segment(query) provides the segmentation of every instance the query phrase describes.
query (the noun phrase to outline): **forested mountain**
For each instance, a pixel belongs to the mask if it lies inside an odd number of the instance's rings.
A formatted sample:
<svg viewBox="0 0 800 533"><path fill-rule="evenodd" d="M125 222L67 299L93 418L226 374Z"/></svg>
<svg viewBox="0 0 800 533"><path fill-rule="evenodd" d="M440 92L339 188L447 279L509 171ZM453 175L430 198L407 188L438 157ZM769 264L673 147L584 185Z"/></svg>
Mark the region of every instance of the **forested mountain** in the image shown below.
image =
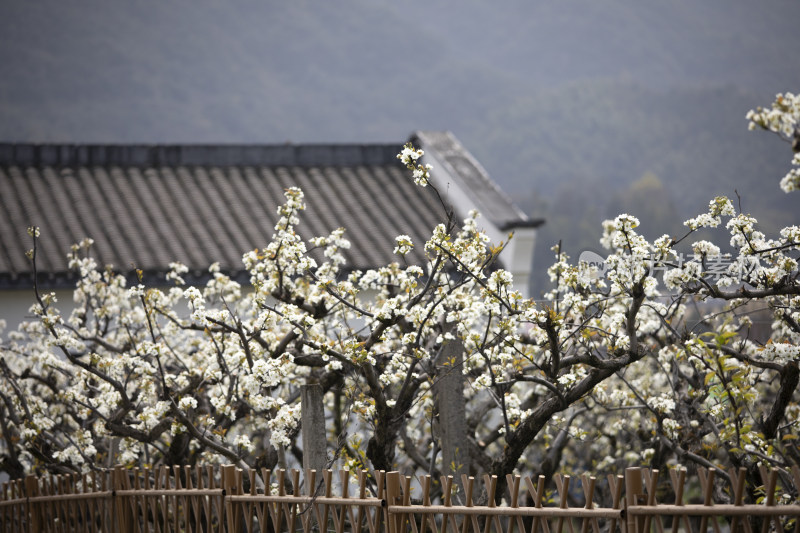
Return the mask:
<svg viewBox="0 0 800 533"><path fill-rule="evenodd" d="M658 206L660 223L679 222L652 232L679 232L680 221L702 208L714 194L741 195L743 206L774 228L796 210L797 201L778 192L777 182L789 165L788 149L769 136L746 131L745 111L769 103L777 91L800 90L799 3L795 0L718 0L653 3L632 0L535 2L515 0L500 3L349 0L338 2L239 0L107 1L7 0L0 7L0 141L119 142L378 142L403 140L416 129L448 129L454 132L505 189L537 216L548 217L537 259L546 260L548 246L560 238L572 253L591 245L597 248L599 221L624 208L647 219Z"/></svg>

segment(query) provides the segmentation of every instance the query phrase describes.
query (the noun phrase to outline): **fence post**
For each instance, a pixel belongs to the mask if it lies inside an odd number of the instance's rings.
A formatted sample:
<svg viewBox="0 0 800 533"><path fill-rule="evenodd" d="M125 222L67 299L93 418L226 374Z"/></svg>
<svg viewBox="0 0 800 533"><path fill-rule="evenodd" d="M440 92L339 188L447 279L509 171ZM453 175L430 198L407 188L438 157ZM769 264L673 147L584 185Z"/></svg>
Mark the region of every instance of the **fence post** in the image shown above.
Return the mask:
<svg viewBox="0 0 800 533"><path fill-rule="evenodd" d="M636 467L626 468L625 475L626 509L639 504L640 499L644 499L641 468ZM626 533L644 533L644 520L638 520L637 517L627 513L627 524Z"/></svg>
<svg viewBox="0 0 800 533"><path fill-rule="evenodd" d="M120 465L117 465L111 473L112 475L113 512L116 516L117 526L118 533L132 533L133 529L133 517L130 506L128 505L123 496L118 495L116 491L128 489L127 471Z"/></svg>
<svg viewBox="0 0 800 533"><path fill-rule="evenodd" d="M467 448L467 429L465 400L464 396L465 378L462 371L463 366L464 346L460 339L445 341L436 360L436 369L438 378L433 387L434 399L438 414L437 418L441 444L442 473L452 475L457 478L470 472L470 458ZM448 331L455 331L455 327L451 327Z"/></svg>
<svg viewBox="0 0 800 533"><path fill-rule="evenodd" d="M40 511L40 504L27 502L26 509L26 517L27 531L30 533L40 533L42 530ZM28 475L25 480L25 492L26 498L32 498L39 495L38 486L38 479L33 475Z"/></svg>
<svg viewBox="0 0 800 533"><path fill-rule="evenodd" d="M327 467L327 442L323 401L323 393L322 386L318 383L308 383L301 386L301 414L302 420L301 429L303 445L303 470L315 470L322 473Z"/></svg>

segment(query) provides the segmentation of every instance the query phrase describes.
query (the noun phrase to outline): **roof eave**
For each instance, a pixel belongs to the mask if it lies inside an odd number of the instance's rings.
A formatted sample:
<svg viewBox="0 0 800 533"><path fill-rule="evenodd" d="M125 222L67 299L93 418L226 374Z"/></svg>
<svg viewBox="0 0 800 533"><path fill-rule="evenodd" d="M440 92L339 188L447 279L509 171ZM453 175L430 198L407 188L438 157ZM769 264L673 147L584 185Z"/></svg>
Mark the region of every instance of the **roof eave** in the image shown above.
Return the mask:
<svg viewBox="0 0 800 533"><path fill-rule="evenodd" d="M520 228L537 228L545 224L545 218L538 218L536 219L531 219L523 221L516 221L508 222L498 227L504 231L512 230Z"/></svg>

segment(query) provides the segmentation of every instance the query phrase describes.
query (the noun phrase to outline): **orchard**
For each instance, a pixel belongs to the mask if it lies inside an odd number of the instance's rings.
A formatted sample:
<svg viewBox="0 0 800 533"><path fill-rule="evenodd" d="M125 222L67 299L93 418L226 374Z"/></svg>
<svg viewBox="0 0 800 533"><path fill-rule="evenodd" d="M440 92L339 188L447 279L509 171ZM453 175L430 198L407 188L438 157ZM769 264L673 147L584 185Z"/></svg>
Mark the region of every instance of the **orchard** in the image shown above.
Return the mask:
<svg viewBox="0 0 800 533"><path fill-rule="evenodd" d="M83 471L118 464L136 466L233 463L245 467L344 466L372 471L400 469L407 474L491 473L503 483L507 473L616 472L627 466L746 467L751 485L759 486L758 465L780 468L783 486L792 487L790 468L799 464L800 288L797 259L800 248L800 225L789 226L770 238L727 197L713 198L707 211L685 222L686 234L647 240L636 231L643 222L624 214L603 224L601 242L608 252L603 269L572 261L558 250L549 272L553 287L543 300L526 299L513 290L512 275L498 266L504 243L491 243L481 229L478 213L457 221L442 201L443 219L425 243L397 236L394 262L368 272L348 269L340 252L349 246L343 229L304 242L294 229L303 222L303 192L289 189L271 240L242 256L251 284L241 286L212 265L206 286L187 286L181 277L187 267L174 263L163 288L129 285L124 276L93 261L89 239L72 247L69 264L79 275L72 312L62 314L53 295L36 288L32 310L38 318L6 333L0 345L0 469L14 479L33 472ZM779 184L786 193L800 188L800 96L780 94L770 108L748 112L751 129L769 130L793 145L792 168ZM419 186L438 187L421 150L409 145L397 156ZM768 333L756 333L750 314L755 308L770 313ZM424 248L427 263L409 266L403 258L412 248ZM38 228L31 228L30 260L36 265ZM700 231L718 240L695 239Z"/></svg>

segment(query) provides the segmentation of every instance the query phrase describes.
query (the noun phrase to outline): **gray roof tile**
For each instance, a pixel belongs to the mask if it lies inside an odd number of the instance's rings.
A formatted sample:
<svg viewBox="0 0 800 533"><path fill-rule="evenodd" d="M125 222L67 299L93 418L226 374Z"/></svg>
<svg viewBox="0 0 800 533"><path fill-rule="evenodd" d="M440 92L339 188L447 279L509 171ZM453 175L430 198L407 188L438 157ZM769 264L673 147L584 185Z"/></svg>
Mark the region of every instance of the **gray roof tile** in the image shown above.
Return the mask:
<svg viewBox="0 0 800 533"><path fill-rule="evenodd" d="M241 274L241 257L244 252L265 245L273 234L277 208L284 200L283 191L297 185L305 191L307 207L297 231L306 239L343 227L352 245L344 254L351 268L371 268L399 258L392 254L396 234L408 234L418 246L406 259L418 263L423 261L422 245L435 225L444 220L444 211L430 190L417 187L396 158L400 145L150 146L141 145L111 146L0 144L0 287L30 286L31 267L24 252L32 246L25 229L30 225L41 226L38 266L50 286L70 280L65 256L71 244L87 236L94 239L93 253L100 264L114 264L118 270L127 272L139 267L152 276L162 276L171 261L181 261L199 276L216 260L224 271ZM444 139L435 135L430 140L433 148L448 153L447 163L467 173L467 186L476 187L484 199L475 206L504 223L527 221L485 176L458 161L466 152L451 136ZM418 134L423 143L430 141L422 134Z"/></svg>

